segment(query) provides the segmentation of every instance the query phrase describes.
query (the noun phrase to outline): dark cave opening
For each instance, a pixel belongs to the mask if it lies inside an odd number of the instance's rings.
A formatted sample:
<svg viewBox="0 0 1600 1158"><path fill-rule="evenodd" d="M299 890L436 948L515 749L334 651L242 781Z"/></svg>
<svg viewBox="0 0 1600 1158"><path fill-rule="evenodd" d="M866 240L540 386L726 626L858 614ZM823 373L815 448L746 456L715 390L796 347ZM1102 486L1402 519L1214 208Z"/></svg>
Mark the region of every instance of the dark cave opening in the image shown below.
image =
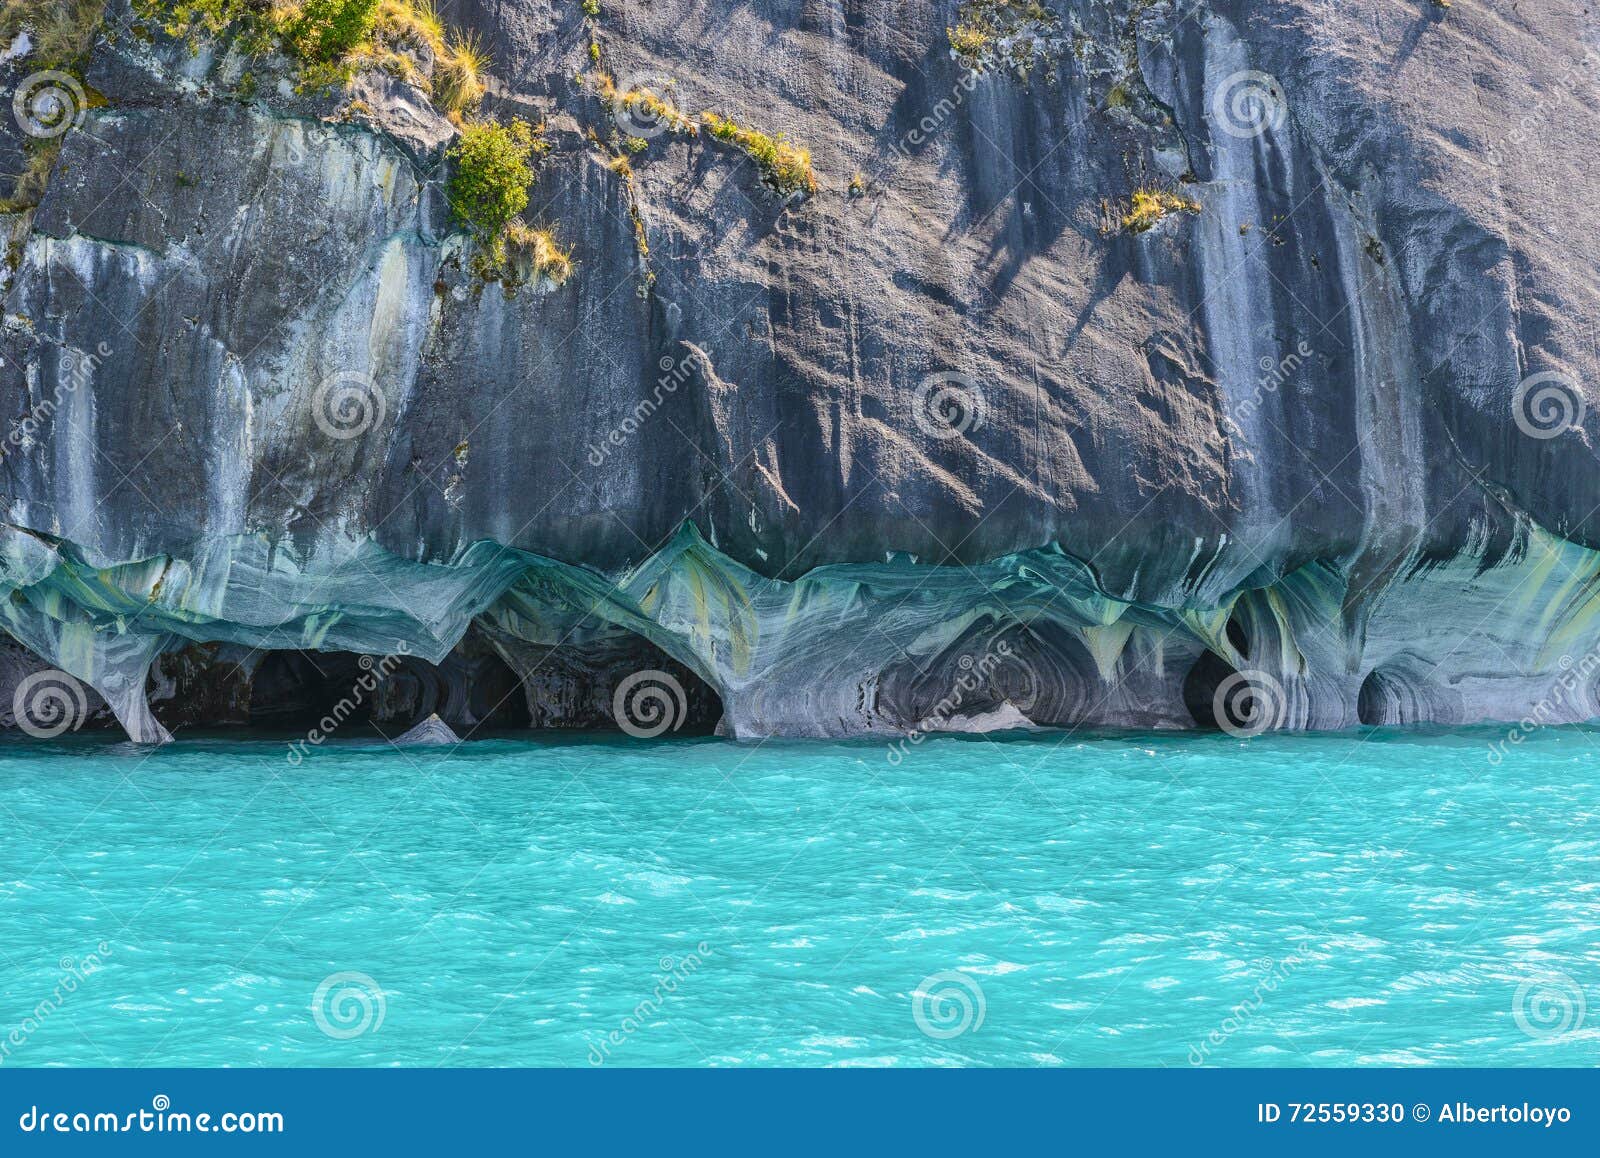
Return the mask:
<svg viewBox="0 0 1600 1158"><path fill-rule="evenodd" d="M1389 722L1387 718L1388 710L1387 706L1392 700L1392 691L1387 685L1387 680L1378 669L1374 669L1364 679L1359 689L1357 699L1357 717L1360 724L1367 725L1382 725Z"/></svg>
<svg viewBox="0 0 1600 1158"><path fill-rule="evenodd" d="M1247 660L1250 656L1250 643L1248 634L1241 619L1240 610L1236 607L1226 623L1226 635L1230 644Z"/></svg>
<svg viewBox="0 0 1600 1158"><path fill-rule="evenodd" d="M1198 727L1204 730L1241 729L1248 726L1249 721L1239 715L1240 697L1226 695L1219 697L1218 693L1225 681L1236 680L1239 674L1232 664L1208 650L1201 655L1185 676L1182 691L1185 707Z"/></svg>
<svg viewBox="0 0 1600 1158"><path fill-rule="evenodd" d="M530 730L617 731L639 737L712 735L724 715L718 691L648 641L630 634L586 641L582 646L551 647L504 639L494 642L476 629L438 665L415 657L291 649L262 652L236 645L192 644L159 657L147 681L147 695L157 719L170 730L245 728L287 733L344 729L351 735L398 735L436 713L459 737Z"/></svg>
<svg viewBox="0 0 1600 1158"><path fill-rule="evenodd" d="M248 722L251 727L288 730L335 725L395 735L436 714L462 737L472 732L527 728L530 719L520 682L511 667L487 649L456 650L436 665L414 657L360 655L347 652L275 651L262 656L250 680Z"/></svg>

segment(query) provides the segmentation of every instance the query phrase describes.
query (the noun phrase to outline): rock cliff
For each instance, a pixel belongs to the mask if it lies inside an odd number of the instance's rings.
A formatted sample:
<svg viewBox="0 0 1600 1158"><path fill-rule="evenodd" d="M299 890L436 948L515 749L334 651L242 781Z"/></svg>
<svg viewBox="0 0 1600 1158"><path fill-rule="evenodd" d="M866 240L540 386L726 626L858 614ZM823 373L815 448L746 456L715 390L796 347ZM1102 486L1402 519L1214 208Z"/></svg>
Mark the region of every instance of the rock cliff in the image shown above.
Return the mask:
<svg viewBox="0 0 1600 1158"><path fill-rule="evenodd" d="M525 217L572 250L566 278L490 275L447 195L461 117L444 115L423 57L319 86L279 50L110 0L76 68L42 74L25 16L0 68L15 98L0 155L15 171L47 137L57 149L37 195L9 201L0 375L0 628L0 716L12 723L54 677L67 720L107 711L142 742L182 725L245 722L298 702L318 715L352 655L390 659L363 711L406 725L436 712L460 732L487 723L719 727L733 736L899 733L1011 723L1302 728L1600 715L1600 470L1596 470L1600 13L1572 0L1520 7L1430 0L895 0L459 1L439 14L493 59L480 116L538 124L543 138ZM816 189L779 188L751 148L708 131L718 117L809 152Z"/></svg>

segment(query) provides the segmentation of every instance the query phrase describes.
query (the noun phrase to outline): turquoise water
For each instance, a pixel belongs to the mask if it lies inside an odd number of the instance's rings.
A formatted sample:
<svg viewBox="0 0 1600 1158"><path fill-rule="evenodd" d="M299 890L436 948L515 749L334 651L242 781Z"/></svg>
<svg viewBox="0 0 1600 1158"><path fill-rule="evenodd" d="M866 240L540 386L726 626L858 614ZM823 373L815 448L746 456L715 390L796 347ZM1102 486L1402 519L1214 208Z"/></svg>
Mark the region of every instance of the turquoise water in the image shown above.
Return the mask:
<svg viewBox="0 0 1600 1158"><path fill-rule="evenodd" d="M1600 731L1542 730L1495 762L1496 730L1260 737L1134 734L929 740L893 764L883 744L488 740L450 751L335 741L292 767L280 742L191 740L154 752L99 740L1 746L0 1065L360 1065L1051 1064L1078 1065L1593 1064L1600 1060L1600 826L1595 822Z"/></svg>

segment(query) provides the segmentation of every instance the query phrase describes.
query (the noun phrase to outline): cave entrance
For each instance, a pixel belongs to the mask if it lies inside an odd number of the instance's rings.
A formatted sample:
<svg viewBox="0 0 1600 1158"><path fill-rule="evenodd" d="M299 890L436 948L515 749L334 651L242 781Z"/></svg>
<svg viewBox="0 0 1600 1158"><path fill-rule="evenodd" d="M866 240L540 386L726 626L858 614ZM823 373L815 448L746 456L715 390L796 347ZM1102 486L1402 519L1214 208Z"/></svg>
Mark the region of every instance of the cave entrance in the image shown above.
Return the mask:
<svg viewBox="0 0 1600 1158"><path fill-rule="evenodd" d="M288 733L342 729L350 735L375 734L395 736L436 714L461 738L514 730L582 730L625 733L638 737L712 735L724 715L720 694L690 669L642 637L624 632L560 646L532 644L475 627L439 665L415 657L291 649L263 652L238 645L195 644L160 657L147 682L147 696L159 720L170 729L252 728Z"/></svg>
<svg viewBox="0 0 1600 1158"><path fill-rule="evenodd" d="M251 680L248 717L251 726L285 730L327 729L329 721L341 727L374 729L384 735L397 734L436 714L463 738L473 731L527 727L528 709L516 674L504 661L487 648L460 647L437 665L412 657L362 655L345 652L281 651L268 653L258 664Z"/></svg>
<svg viewBox="0 0 1600 1158"><path fill-rule="evenodd" d="M271 651L261 658L250 679L247 719L250 727L288 731L304 731L330 720L342 726L357 728L372 725L378 686L386 675L382 657L360 656L354 653L302 651Z"/></svg>
<svg viewBox="0 0 1600 1158"><path fill-rule="evenodd" d="M1366 676L1359 689L1357 700L1357 716L1361 725L1382 725L1388 722L1388 705L1394 697L1387 680L1379 670L1375 669Z"/></svg>
<svg viewBox="0 0 1600 1158"><path fill-rule="evenodd" d="M486 628L496 650L520 680L529 727L537 729L621 732L637 738L678 735L706 735L714 733L723 715L723 703L717 691L686 666L641 636L624 631L588 639L581 646L532 643Z"/></svg>
<svg viewBox="0 0 1600 1158"><path fill-rule="evenodd" d="M1249 727L1251 720L1241 718L1241 709L1249 707L1236 696L1217 695L1225 683L1237 684L1241 678L1237 668L1208 649L1199 657L1184 679L1182 691L1185 707L1199 729L1240 731Z"/></svg>
<svg viewBox="0 0 1600 1158"><path fill-rule="evenodd" d="M1241 618L1241 607L1236 606L1227 622L1225 630L1228 641L1245 659L1249 659L1251 650L1249 636Z"/></svg>

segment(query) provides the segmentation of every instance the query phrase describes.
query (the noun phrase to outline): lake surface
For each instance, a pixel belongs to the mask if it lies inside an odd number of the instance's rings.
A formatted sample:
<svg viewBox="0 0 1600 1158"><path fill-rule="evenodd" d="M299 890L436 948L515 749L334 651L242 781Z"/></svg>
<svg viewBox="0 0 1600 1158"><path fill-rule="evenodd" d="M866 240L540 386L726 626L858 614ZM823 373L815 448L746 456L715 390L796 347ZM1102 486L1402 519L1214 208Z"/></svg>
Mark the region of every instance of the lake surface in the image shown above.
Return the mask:
<svg viewBox="0 0 1600 1158"><path fill-rule="evenodd" d="M453 748L395 749L380 741L332 741L295 765L282 741L189 738L155 751L95 738L0 744L0 1065L1268 1065L1431 1064L1592 1065L1600 1061L1600 731L1552 727L1502 750L1503 729L1313 735L1076 734L934 739L895 754L885 744L496 738Z"/></svg>

